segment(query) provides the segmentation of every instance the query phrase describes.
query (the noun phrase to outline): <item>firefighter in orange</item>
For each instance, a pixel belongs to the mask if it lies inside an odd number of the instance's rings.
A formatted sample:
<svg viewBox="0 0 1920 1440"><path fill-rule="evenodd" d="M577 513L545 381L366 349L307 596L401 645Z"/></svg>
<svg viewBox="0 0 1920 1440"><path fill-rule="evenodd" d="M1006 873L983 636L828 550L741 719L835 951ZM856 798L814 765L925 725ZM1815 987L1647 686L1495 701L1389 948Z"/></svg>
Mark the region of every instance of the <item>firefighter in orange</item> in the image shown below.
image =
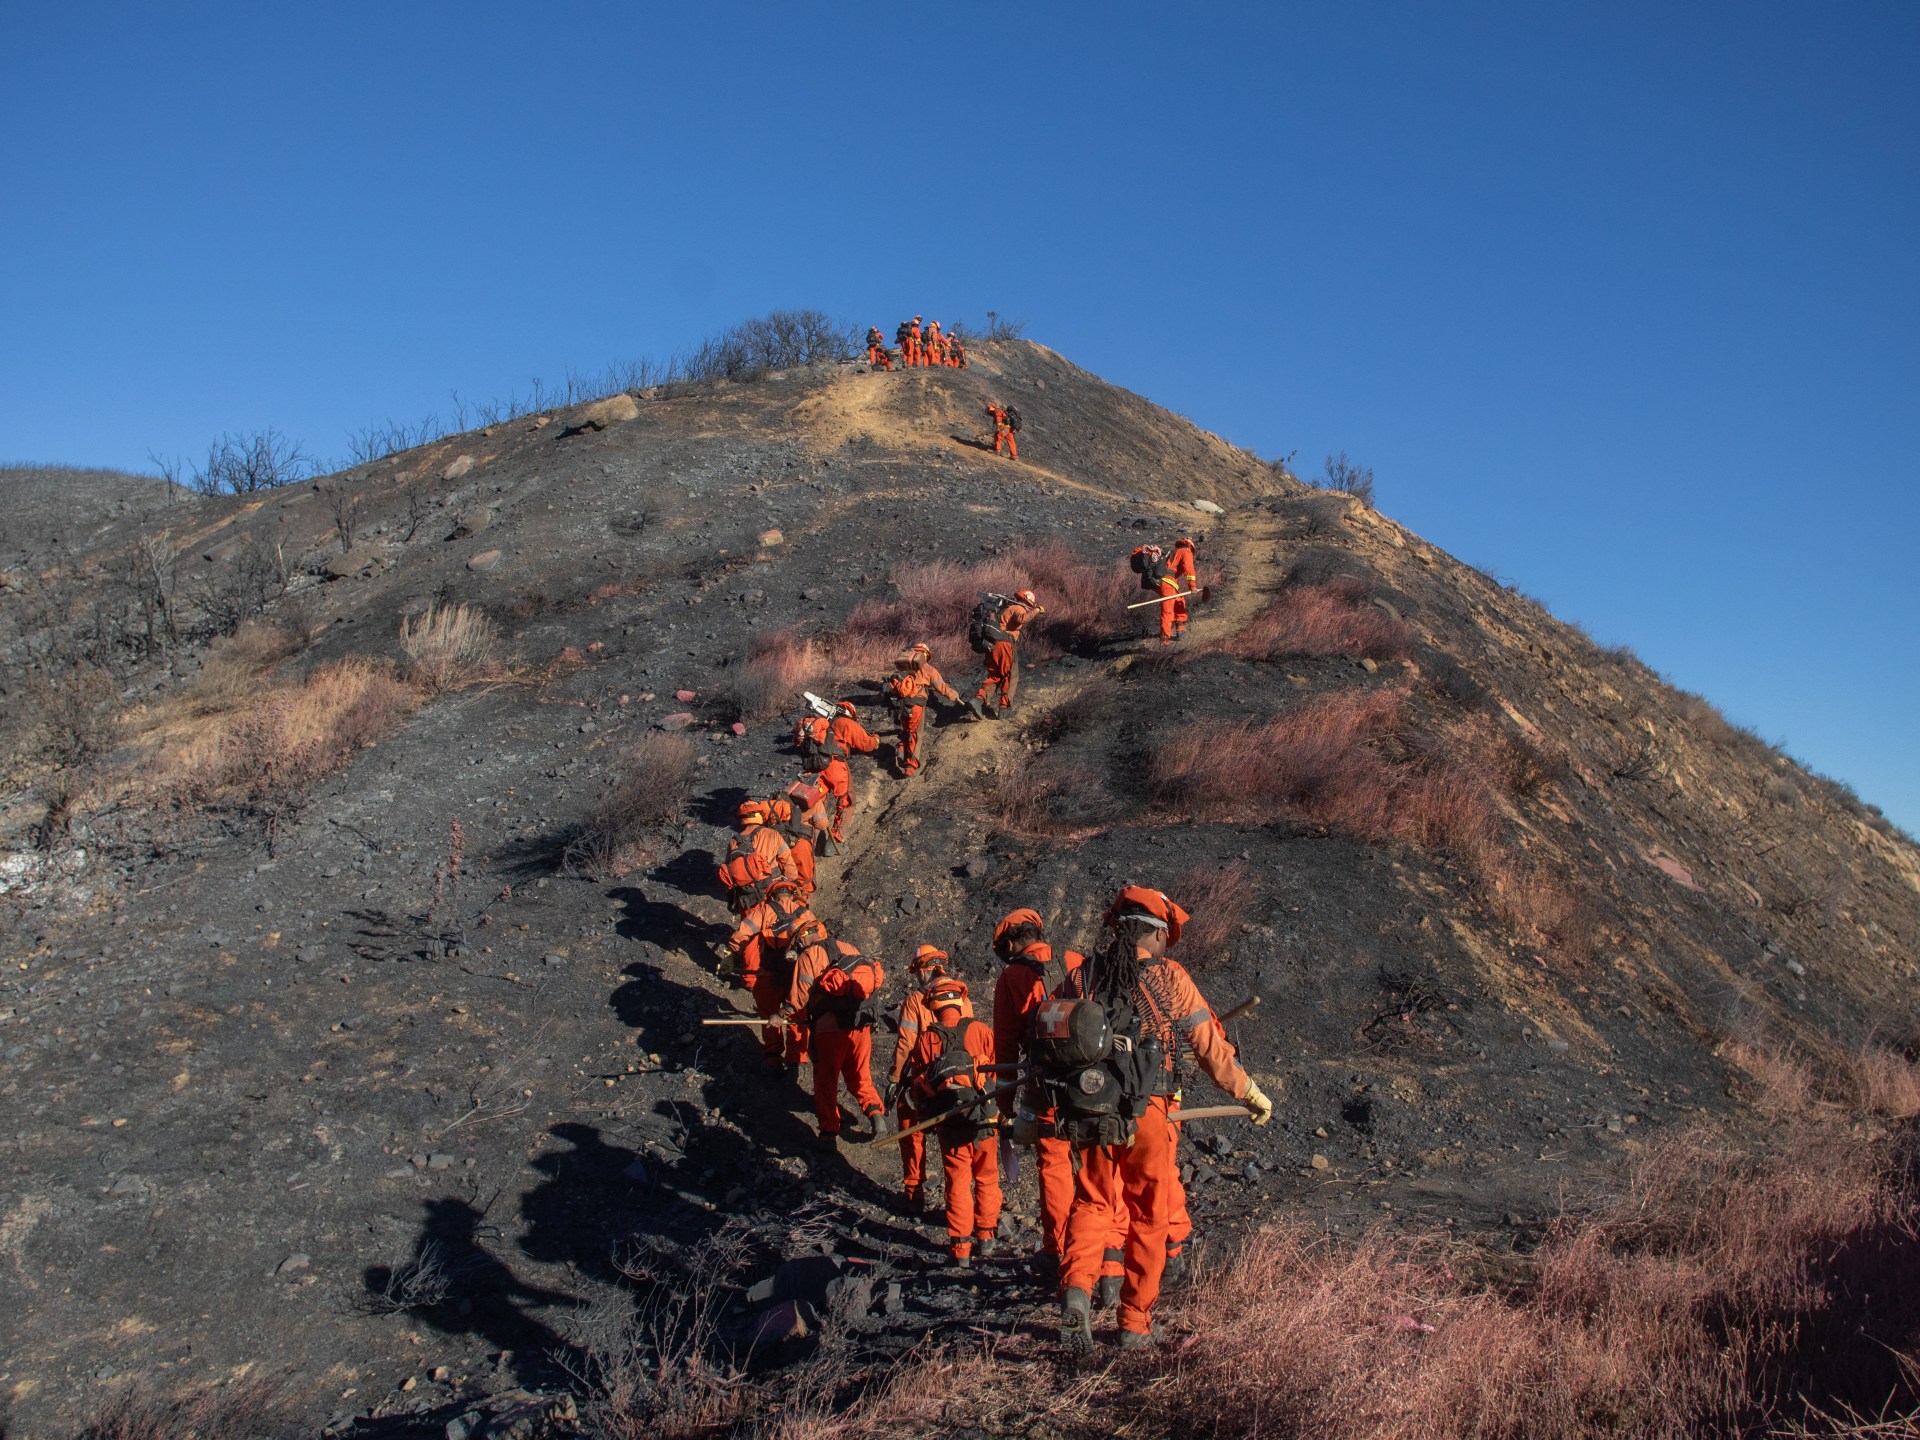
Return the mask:
<svg viewBox="0 0 1920 1440"><path fill-rule="evenodd" d="M737 812L741 828L731 842L719 868L721 882L730 891L776 874L798 885L801 879L799 862L784 836L766 823L771 815L771 807L764 801L750 800L741 804ZM803 887L810 892L810 881Z"/></svg>
<svg viewBox="0 0 1920 1440"><path fill-rule="evenodd" d="M925 358L924 363L930 366L944 366L946 362L945 343L938 320L929 322L925 340Z"/></svg>
<svg viewBox="0 0 1920 1440"><path fill-rule="evenodd" d="M918 749L928 695L936 695L953 704L961 704L961 698L932 664L930 647L923 643L917 643L895 660L895 674L886 681L885 692L900 727L900 737L896 750L902 774L910 779L920 768Z"/></svg>
<svg viewBox="0 0 1920 1440"><path fill-rule="evenodd" d="M739 960L738 982L752 994L756 1013L764 1023L761 1032L764 1062L769 1073L781 1073L783 1067L798 1065L806 1061L808 1036L804 1023L781 1015L787 1007L792 983L792 945L798 932L815 919L795 884L776 876L760 886L735 890L731 895L741 919L723 947L723 954Z"/></svg>
<svg viewBox="0 0 1920 1440"><path fill-rule="evenodd" d="M1067 1233L1061 1325L1063 1341L1079 1355L1092 1354L1091 1297L1106 1246L1115 1229L1114 1210L1125 1208L1127 1219L1125 1270L1120 1307L1120 1342L1125 1347L1152 1343L1152 1311L1160 1289L1177 1177L1168 1114L1177 1088L1176 1061L1183 1045L1210 1079L1247 1106L1257 1125L1271 1119L1272 1103L1238 1063L1233 1047L1186 970L1167 955L1190 916L1159 891L1129 885L1120 892L1106 913L1107 934L1098 953L1081 968L1078 993L1130 1007L1141 1019L1142 1039L1157 1039L1162 1062L1152 1076L1131 1136L1125 1142L1084 1146Z"/></svg>
<svg viewBox="0 0 1920 1440"><path fill-rule="evenodd" d="M958 331L947 336L947 364L954 368L967 368L967 361L964 346Z"/></svg>
<svg viewBox="0 0 1920 1440"><path fill-rule="evenodd" d="M883 337L878 328L870 326L867 337L868 359L871 366L889 371L893 369L891 357L885 345Z"/></svg>
<svg viewBox="0 0 1920 1440"><path fill-rule="evenodd" d="M823 854L837 853L837 844L844 842L844 817L855 805L848 762L851 753L871 754L878 748L878 741L859 724L855 707L848 701L839 701L833 718L815 715L805 718L800 724L800 744L803 767L811 774L817 774L833 796L834 806L829 836L834 848L822 849Z"/></svg>
<svg viewBox="0 0 1920 1440"><path fill-rule="evenodd" d="M925 364L924 339L921 324L922 317L916 314L908 328L906 342L906 366L921 366Z"/></svg>
<svg viewBox="0 0 1920 1440"><path fill-rule="evenodd" d="M803 894L810 896L816 888L816 835L825 831L828 822L823 808L818 813L820 824L816 828L800 813L790 794L776 797L766 802L768 809L767 827L778 833L786 842L794 863L796 883Z"/></svg>
<svg viewBox="0 0 1920 1440"><path fill-rule="evenodd" d="M997 456L1004 450L1010 460L1018 460L1017 444L1012 408L991 400L986 403L985 410L994 425L994 452Z"/></svg>
<svg viewBox="0 0 1920 1440"><path fill-rule="evenodd" d="M945 1207L950 1251L957 1266L969 1266L974 1257L986 1258L992 1250L1002 1204L996 1145L989 1116L995 1049L993 1029L971 1016L963 982L954 979L932 997L935 1023L921 1033L912 1052L913 1088L919 1108L927 1115L947 1114L951 1117L934 1128L942 1154Z"/></svg>
<svg viewBox="0 0 1920 1440"><path fill-rule="evenodd" d="M1020 907L1003 917L994 928L992 947L1004 964L993 993L992 1023L996 1050L1008 1064L1027 1064L1033 1013L1043 1002L1073 989L1084 957L1073 951L1063 951L1057 961L1044 936L1044 922L1035 910ZM1051 1132L1053 1115L1032 1087L1017 1088L1009 1081L997 1094L1000 1111L1016 1143L1028 1143L1028 1132L1035 1130L1036 1165L1042 1212L1042 1260L1058 1273L1074 1190L1071 1145Z"/></svg>
<svg viewBox="0 0 1920 1440"><path fill-rule="evenodd" d="M899 1129L907 1130L921 1117L915 1109L911 1089L913 1077L911 1057L920 1035L934 1023L933 1003L937 994L957 991L965 1001L965 986L947 973L948 954L932 945L922 943L910 963L911 982L898 1019L898 1033L892 1061L888 1094L894 1102ZM909 1213L918 1213L924 1202L925 1133L921 1132L900 1137L905 1205ZM969 1001L964 1012L970 1018L973 1010Z"/></svg>
<svg viewBox="0 0 1920 1440"><path fill-rule="evenodd" d="M838 1092L843 1080L874 1136L880 1135L885 1109L871 1076L871 1028L875 1017L873 1003L884 983L884 971L877 961L866 959L853 946L832 938L819 918L810 915L793 933L793 973L784 1009L788 1018L802 1021L809 1027L813 1064L813 1094L822 1145L832 1149L842 1128Z"/></svg>
<svg viewBox="0 0 1920 1440"><path fill-rule="evenodd" d="M1011 709L1018 682L1018 668L1015 649L1025 625L1043 612L1032 589L1021 589L1003 608L996 620L997 629L987 654L986 673L970 706L977 718L987 718L987 698L997 684L999 690L998 712L1002 714Z"/></svg>
<svg viewBox="0 0 1920 1440"><path fill-rule="evenodd" d="M1198 590L1194 559L1194 543L1191 538L1183 536L1178 539L1159 576L1160 593L1162 597L1180 597ZM1189 617L1187 601L1183 598L1163 598L1158 607L1160 614L1160 631L1163 644L1186 638Z"/></svg>

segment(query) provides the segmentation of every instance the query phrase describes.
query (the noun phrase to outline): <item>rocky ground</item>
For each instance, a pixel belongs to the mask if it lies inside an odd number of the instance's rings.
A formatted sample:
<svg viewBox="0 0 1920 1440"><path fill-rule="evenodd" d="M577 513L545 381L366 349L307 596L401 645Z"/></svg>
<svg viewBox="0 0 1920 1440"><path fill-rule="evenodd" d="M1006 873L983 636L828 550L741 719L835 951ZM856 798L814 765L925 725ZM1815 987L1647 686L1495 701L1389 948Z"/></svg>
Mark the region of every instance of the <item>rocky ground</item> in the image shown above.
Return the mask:
<svg viewBox="0 0 1920 1440"><path fill-rule="evenodd" d="M981 345L973 369L882 375L853 364L640 394L633 418L583 431L576 411L524 418L290 491L89 513L84 544L46 521L5 559L22 601L0 625L12 697L72 636L145 535L181 546L181 593L217 597L265 555L286 573L266 605L314 637L288 670L395 650L399 621L432 600L483 606L509 630L506 670L431 701L275 826L166 813L127 791L34 850L41 792L24 780L1 807L10 841L0 1077L10 1136L0 1233L0 1384L19 1435L57 1434L132 1376L170 1387L287 1370L314 1425L381 1434L461 1422L487 1394L563 1389L615 1323L657 1292L714 1289L721 1333L773 1364L829 1309L876 1351L936 1334L1043 1332L1050 1308L1019 1257L1034 1241L1032 1176L1011 1187L1010 1254L964 1274L944 1268L938 1217L900 1214L892 1147L819 1152L801 1090L759 1078L750 1031L699 1025L744 1008L714 971L727 914L711 876L738 800L783 786L794 767L776 720L734 728L725 696L757 631L836 629L905 566L978 560L1042 538L1119 569L1133 544L1200 526L1201 569L1218 596L1171 658L1127 620L1028 674L1012 720L936 722L920 778L857 762L861 809L846 856L825 864L816 910L894 973L923 939L951 948L970 982L991 984L990 926L1007 908L1033 904L1074 944L1121 882L1181 887L1239 864L1245 917L1192 968L1217 1009L1261 997L1232 1031L1255 1075L1284 1087L1272 1126L1201 1122L1182 1148L1199 1235L1218 1242L1272 1214L1307 1218L1343 1234L1378 1225L1454 1231L1464 1251L1524 1253L1547 1219L1603 1191L1646 1138L1701 1119L1747 1128L1750 1081L1718 1052L1728 1037L1770 1035L1847 1050L1914 1017L1920 856L1850 798L1371 510L1285 482L1251 456L1029 344ZM1501 803L1515 853L1581 884L1581 943L1516 932L1445 849L1365 841L1289 812L1204 820L1169 812L1144 782L1154 746L1183 724L1277 714L1334 691L1400 686L1437 716L1470 716L1566 761ZM692 816L632 875L589 880L559 863L569 827L597 800L626 743L686 713L699 750ZM1284 588L1333 573L1357 575L1416 638L1406 658L1247 660L1212 651ZM119 668L130 723L193 680L193 646ZM1015 764L1066 777L1021 824L982 800ZM1027 420L1016 465L980 444L986 396L1015 399ZM48 478L8 481L45 516ZM957 650L938 657L969 690L975 662ZM1092 719L1048 725L1076 697Z"/></svg>

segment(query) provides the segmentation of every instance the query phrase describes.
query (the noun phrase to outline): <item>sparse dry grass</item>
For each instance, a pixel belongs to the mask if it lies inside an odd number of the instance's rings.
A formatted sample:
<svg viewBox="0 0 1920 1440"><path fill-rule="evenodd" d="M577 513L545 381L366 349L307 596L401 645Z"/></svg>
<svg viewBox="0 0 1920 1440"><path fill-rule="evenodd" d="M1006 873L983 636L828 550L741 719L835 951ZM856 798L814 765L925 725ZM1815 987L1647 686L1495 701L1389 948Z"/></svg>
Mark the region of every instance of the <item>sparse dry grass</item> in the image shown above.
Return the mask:
<svg viewBox="0 0 1920 1440"><path fill-rule="evenodd" d="M173 1396L137 1382L124 1387L75 1433L75 1440L278 1440L303 1433L287 1406L284 1385L274 1378L254 1377Z"/></svg>
<svg viewBox="0 0 1920 1440"><path fill-rule="evenodd" d="M499 645L498 629L480 608L461 605L446 607L430 604L420 616L402 618L398 642L408 658L407 679L433 694L443 693L493 670Z"/></svg>
<svg viewBox="0 0 1920 1440"><path fill-rule="evenodd" d="M967 564L939 561L899 569L892 575L897 601L863 600L828 645L835 670L845 675L882 673L898 653L917 641L926 641L941 669L977 664L965 641L968 619L982 592L1009 594L1031 587L1047 613L1028 627L1021 649L1023 661L1039 662L1091 647L1119 632L1126 623L1125 605L1133 592L1125 570L1084 562L1058 541L1023 546L1002 557Z"/></svg>
<svg viewBox="0 0 1920 1440"><path fill-rule="evenodd" d="M737 719L752 725L766 721L795 706L802 691L821 683L829 668L827 660L815 643L791 627L754 634L744 666L724 686L722 698L733 710ZM891 669L891 656L884 668Z"/></svg>
<svg viewBox="0 0 1920 1440"><path fill-rule="evenodd" d="M1196 866L1174 878L1165 891L1192 916L1182 935L1177 956L1190 968L1207 968L1229 962L1243 925L1253 912L1261 890L1258 874L1248 862L1237 858L1222 864Z"/></svg>
<svg viewBox="0 0 1920 1440"><path fill-rule="evenodd" d="M261 619L245 622L231 635L215 643L203 659L199 671L185 693L189 711L198 716L220 715L242 709L258 696L267 677L280 663L298 653L308 641L303 629Z"/></svg>
<svg viewBox="0 0 1920 1440"><path fill-rule="evenodd" d="M1215 650L1244 659L1270 661L1299 656L1343 655L1380 660L1405 658L1414 648L1414 634L1404 621L1371 604L1371 589L1364 581L1348 576L1316 583L1288 586L1273 603L1261 609L1236 633L1216 643Z"/></svg>
<svg viewBox="0 0 1920 1440"><path fill-rule="evenodd" d="M1022 1434L1039 1415L1053 1435L1174 1434L1217 1440L1310 1436L1331 1440L1611 1440L1616 1437L1911 1434L1920 1392L1920 1203L1904 1180L1910 1151L1802 1124L1775 1156L1744 1154L1710 1134L1681 1134L1645 1154L1622 1198L1589 1217L1560 1221L1523 1277L1492 1285L1475 1280L1471 1254L1448 1236L1369 1235L1341 1242L1304 1223L1269 1226L1200 1272L1189 1292L1162 1302L1165 1323L1180 1343L1071 1379L1045 1354L937 1354L911 1359L837 1415L768 1416L763 1433L785 1440L900 1440L977 1427Z"/></svg>
<svg viewBox="0 0 1920 1440"><path fill-rule="evenodd" d="M393 733L420 701L415 691L395 678L385 663L353 658L319 666L303 683L270 688L243 707L199 723L176 750L163 750L151 767L162 790L174 804L195 808L238 808L276 812L295 800L310 786L350 762L355 754Z"/></svg>
<svg viewBox="0 0 1920 1440"><path fill-rule="evenodd" d="M1512 852L1503 840L1499 802L1491 786L1500 768L1490 762L1483 738L1464 731L1437 736L1420 733L1410 720L1407 691L1399 687L1338 690L1264 722L1196 722L1159 744L1149 759L1151 792L1162 805L1204 821L1244 821L1286 814L1375 843L1393 839L1452 856L1480 887L1500 920L1530 942L1548 946L1570 961L1581 964L1591 955L1592 907L1565 880Z"/></svg>
<svg viewBox="0 0 1920 1440"><path fill-rule="evenodd" d="M576 824L563 849L566 866L602 878L618 877L650 863L656 857L661 833L681 820L691 797L695 746L684 734L648 733L627 748L598 803Z"/></svg>

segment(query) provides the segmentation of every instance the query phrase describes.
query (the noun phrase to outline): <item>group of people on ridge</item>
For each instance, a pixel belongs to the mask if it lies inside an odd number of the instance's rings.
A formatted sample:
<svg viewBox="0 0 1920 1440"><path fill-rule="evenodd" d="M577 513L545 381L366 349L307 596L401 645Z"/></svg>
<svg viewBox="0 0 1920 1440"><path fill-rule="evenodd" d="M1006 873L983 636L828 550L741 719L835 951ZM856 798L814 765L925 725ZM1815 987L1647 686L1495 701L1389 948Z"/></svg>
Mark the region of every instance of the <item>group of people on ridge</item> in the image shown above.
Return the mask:
<svg viewBox="0 0 1920 1440"><path fill-rule="evenodd" d="M916 315L909 321L903 321L896 328L894 343L898 350L901 364L908 367L931 366L967 368L965 348L957 331L943 335L939 321L927 322L923 329L922 316ZM867 336L868 362L876 368L891 371L894 367L894 353L888 349L878 327L870 327Z"/></svg>
<svg viewBox="0 0 1920 1440"><path fill-rule="evenodd" d="M927 1202L927 1133L940 1152L948 1252L957 1267L992 1253L1001 1224L1001 1145L1033 1147L1042 1209L1039 1264L1060 1288L1062 1339L1079 1354L1091 1354L1094 1307L1117 1305L1121 1345L1151 1343L1153 1306L1167 1272L1182 1266L1191 1225L1179 1176L1177 1106L1188 1059L1264 1124L1273 1110L1187 971L1170 956L1191 916L1159 890L1128 884L1111 899L1091 954L1053 949L1040 913L1020 906L998 920L991 941L1000 966L985 1013L948 952L924 942L907 961L907 992L892 1016L882 1014L885 967L834 934L812 908L817 859L837 855L854 797L849 761L880 746L845 699L801 716L792 733L805 773L783 795L745 802L719 873L738 921L724 948L723 970L752 995L766 1073L780 1077L811 1061L813 1102L822 1146L837 1148L842 1129L841 1090L850 1096L866 1140L883 1139L889 1110L897 1122L904 1205L917 1215ZM1017 646L1026 627L1044 611L1031 588L1010 597L987 596L971 621L969 639L986 657L985 674L968 707L977 718L1010 710L1018 683ZM922 642L901 653L884 690L899 729L894 754L903 779L919 771L924 709L930 698L962 704ZM1192 542L1184 538L1151 583L1192 589ZM873 1080L873 1031L884 1020L897 1032L884 1093ZM1163 638L1185 631L1186 617L1166 618L1176 600L1161 605Z"/></svg>

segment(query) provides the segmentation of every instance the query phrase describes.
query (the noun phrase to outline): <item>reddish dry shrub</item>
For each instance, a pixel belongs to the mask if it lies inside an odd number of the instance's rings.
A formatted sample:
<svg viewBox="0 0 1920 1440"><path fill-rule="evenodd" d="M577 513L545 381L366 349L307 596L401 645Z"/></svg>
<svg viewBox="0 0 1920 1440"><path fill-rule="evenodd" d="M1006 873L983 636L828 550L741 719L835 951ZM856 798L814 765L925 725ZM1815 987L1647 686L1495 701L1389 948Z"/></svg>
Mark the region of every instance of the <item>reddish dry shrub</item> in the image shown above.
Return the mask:
<svg viewBox="0 0 1920 1440"><path fill-rule="evenodd" d="M1125 570L1082 562L1061 542L1053 541L1023 546L1002 557L966 564L941 561L898 569L891 578L900 599L892 602L870 599L857 605L842 630L828 642L835 668L842 673L870 674L890 668L893 657L916 641L929 644L936 664L944 668L973 663L966 641L967 621L983 592L1011 595L1022 588L1032 588L1046 613L1028 627L1021 648L1024 661L1044 661L1097 644L1115 634L1124 621L1131 586Z"/></svg>
<svg viewBox="0 0 1920 1440"><path fill-rule="evenodd" d="M1296 656L1342 655L1379 660L1405 658L1415 647L1412 630L1401 620L1370 604L1370 586L1349 576L1316 583L1290 586L1271 604L1259 611L1240 631L1218 643L1218 650L1244 659L1270 661Z"/></svg>
<svg viewBox="0 0 1920 1440"><path fill-rule="evenodd" d="M653 861L662 832L680 823L691 798L695 747L689 736L650 732L627 747L599 800L574 827L563 848L564 863L570 868L601 878L616 878Z"/></svg>
<svg viewBox="0 0 1920 1440"><path fill-rule="evenodd" d="M1860 1110L1898 1120L1909 1119L1920 1114L1920 1066L1905 1053L1870 1042L1857 1052L1847 1057L1844 1073L1844 1092L1851 1103Z"/></svg>
<svg viewBox="0 0 1920 1440"><path fill-rule="evenodd" d="M1026 726L1024 738L1044 746L1089 729L1116 701L1120 692L1119 684L1109 677L1101 677L1089 682L1055 706L1036 715Z"/></svg>
<svg viewBox="0 0 1920 1440"><path fill-rule="evenodd" d="M1041 1413L1060 1434L1161 1433L1230 1440L1307 1434L1327 1440L1567 1440L1769 1434L1834 1413L1911 1413L1920 1393L1910 1355L1920 1335L1920 1203L1902 1178L1912 1157L1847 1136L1831 1139L1808 1128L1795 1133L1785 1154L1755 1160L1699 1135L1681 1135L1649 1152L1625 1197L1593 1218L1561 1224L1537 1253L1531 1282L1492 1288L1475 1282L1449 1237L1401 1239L1377 1233L1343 1244L1304 1224L1268 1227L1161 1307L1169 1329L1189 1339L1063 1388L1056 1368L939 1356L909 1361L827 1430L817 1415L774 1435L903 1436L987 1422L1012 1434Z"/></svg>
<svg viewBox="0 0 1920 1440"><path fill-rule="evenodd" d="M828 667L818 647L792 627L757 633L750 642L747 659L741 669L725 686L721 696L739 720L754 725L776 716L796 702L802 691L819 683Z"/></svg>
<svg viewBox="0 0 1920 1440"><path fill-rule="evenodd" d="M1508 928L1528 943L1537 943L1576 965L1592 959L1594 932L1597 922L1592 902L1568 883L1538 867L1522 866L1506 855L1494 852L1482 857L1477 877L1487 893L1492 911Z"/></svg>
<svg viewBox="0 0 1920 1440"><path fill-rule="evenodd" d="M1072 763L1047 751L1036 753L1023 752L1002 760L995 771L976 782L971 801L977 809L1014 833L1061 839L1083 839L1099 831L1110 819L1111 798L1098 771L1088 766Z"/></svg>
<svg viewBox="0 0 1920 1440"><path fill-rule="evenodd" d="M1175 878L1165 892L1192 915L1179 944L1178 958L1190 968L1204 968L1230 961L1243 925L1252 913L1261 889L1256 871L1246 860L1235 859L1224 864L1193 867Z"/></svg>

